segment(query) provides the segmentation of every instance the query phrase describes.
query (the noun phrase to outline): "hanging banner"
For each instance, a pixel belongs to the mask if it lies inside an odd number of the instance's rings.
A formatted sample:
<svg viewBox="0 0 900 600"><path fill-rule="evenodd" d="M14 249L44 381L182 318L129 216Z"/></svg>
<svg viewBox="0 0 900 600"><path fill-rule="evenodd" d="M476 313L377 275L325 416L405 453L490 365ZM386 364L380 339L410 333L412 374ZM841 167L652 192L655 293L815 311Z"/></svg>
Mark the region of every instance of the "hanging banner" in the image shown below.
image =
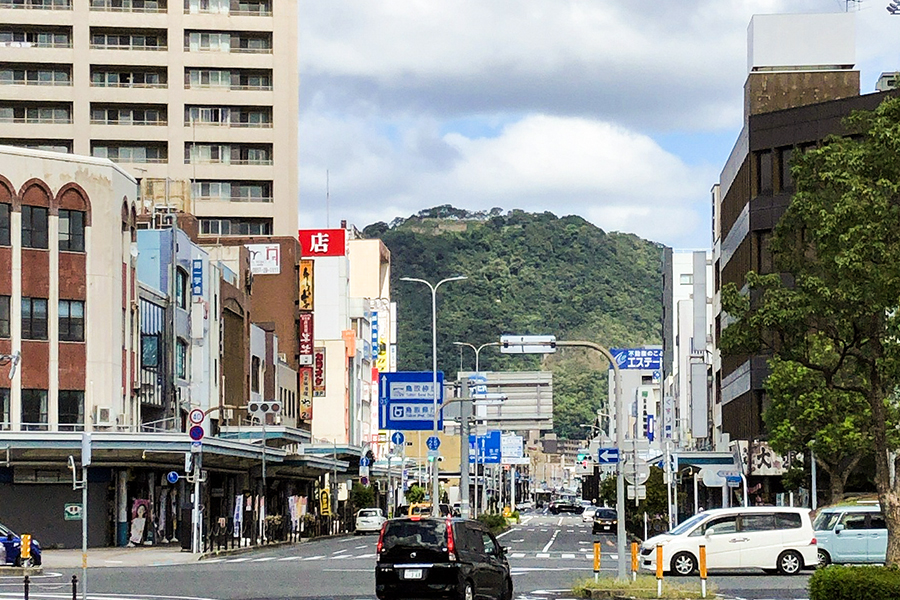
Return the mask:
<svg viewBox="0 0 900 600"><path fill-rule="evenodd" d="M299 419L305 421L310 421L312 418L313 379L313 369L308 367L301 367L298 374L299 382Z"/></svg>
<svg viewBox="0 0 900 600"><path fill-rule="evenodd" d="M314 352L313 377L313 389L312 393L313 397L324 397L326 393L325 378L325 347L315 347Z"/></svg>
<svg viewBox="0 0 900 600"><path fill-rule="evenodd" d="M314 288L313 286L314 260L304 259L300 261L299 273L298 308L302 311L310 311L314 310Z"/></svg>
<svg viewBox="0 0 900 600"><path fill-rule="evenodd" d="M303 366L313 366L313 346L314 342L313 319L313 313L309 312L301 312L299 316L298 336L299 342L299 364Z"/></svg>

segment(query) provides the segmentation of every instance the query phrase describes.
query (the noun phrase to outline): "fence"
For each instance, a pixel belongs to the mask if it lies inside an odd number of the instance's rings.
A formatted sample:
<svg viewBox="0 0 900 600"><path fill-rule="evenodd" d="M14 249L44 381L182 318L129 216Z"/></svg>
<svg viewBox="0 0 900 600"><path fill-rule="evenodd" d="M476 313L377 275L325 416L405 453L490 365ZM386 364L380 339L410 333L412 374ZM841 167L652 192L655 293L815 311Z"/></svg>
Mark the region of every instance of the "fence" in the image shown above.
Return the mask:
<svg viewBox="0 0 900 600"><path fill-rule="evenodd" d="M66 597L59 590L71 589L71 600L77 600L78 596L78 580L77 576L73 575L70 582L47 583L43 582L39 583L32 582L29 575L25 575L21 584L17 583L0 583L0 589L12 588L16 588L20 585L22 586L24 599L28 600L33 589L45 597L47 592L51 592L54 597L62 598ZM6 596L7 592L2 594Z"/></svg>
<svg viewBox="0 0 900 600"><path fill-rule="evenodd" d="M268 516L262 524L257 520L238 521L239 532L235 531L236 524L233 518L222 517L210 523L209 528L203 537L203 552L209 552L287 542L296 543L302 538L310 538L352 532L354 527L352 516L347 509L337 516L305 515L297 524L286 517L278 516Z"/></svg>

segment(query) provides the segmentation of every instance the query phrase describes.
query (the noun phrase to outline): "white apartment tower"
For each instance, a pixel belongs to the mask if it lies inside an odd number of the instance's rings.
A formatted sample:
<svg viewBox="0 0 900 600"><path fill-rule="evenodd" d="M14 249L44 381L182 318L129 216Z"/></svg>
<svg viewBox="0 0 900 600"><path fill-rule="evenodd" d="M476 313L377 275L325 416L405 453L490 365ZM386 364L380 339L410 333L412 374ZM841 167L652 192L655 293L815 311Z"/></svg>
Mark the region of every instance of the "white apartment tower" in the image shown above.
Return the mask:
<svg viewBox="0 0 900 600"><path fill-rule="evenodd" d="M297 161L298 68L297 63L297 3L292 0L0 0L0 143L109 158L144 182L144 201L168 202L200 218L202 236L210 238L233 235L296 235L298 206Z"/></svg>

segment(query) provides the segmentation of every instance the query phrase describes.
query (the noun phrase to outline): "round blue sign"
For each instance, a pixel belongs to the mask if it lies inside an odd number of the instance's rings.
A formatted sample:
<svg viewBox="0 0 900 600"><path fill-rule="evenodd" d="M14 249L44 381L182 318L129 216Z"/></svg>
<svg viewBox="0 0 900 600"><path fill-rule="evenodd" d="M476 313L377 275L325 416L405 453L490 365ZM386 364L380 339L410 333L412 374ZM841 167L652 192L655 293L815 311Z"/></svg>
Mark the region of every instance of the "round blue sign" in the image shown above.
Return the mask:
<svg viewBox="0 0 900 600"><path fill-rule="evenodd" d="M392 442L396 445L401 445L405 442L405 438L402 432L397 431L393 434L391 438Z"/></svg>
<svg viewBox="0 0 900 600"><path fill-rule="evenodd" d="M166 477L167 481L171 484L174 484L178 482L179 476L177 472L175 471L171 471L167 473Z"/></svg>
<svg viewBox="0 0 900 600"><path fill-rule="evenodd" d="M204 436L204 430L202 426L198 425L195 425L190 428L189 433L190 438L195 441L200 441Z"/></svg>
<svg viewBox="0 0 900 600"><path fill-rule="evenodd" d="M431 436L426 440L426 445L429 450L437 450L440 445L440 439L435 436Z"/></svg>

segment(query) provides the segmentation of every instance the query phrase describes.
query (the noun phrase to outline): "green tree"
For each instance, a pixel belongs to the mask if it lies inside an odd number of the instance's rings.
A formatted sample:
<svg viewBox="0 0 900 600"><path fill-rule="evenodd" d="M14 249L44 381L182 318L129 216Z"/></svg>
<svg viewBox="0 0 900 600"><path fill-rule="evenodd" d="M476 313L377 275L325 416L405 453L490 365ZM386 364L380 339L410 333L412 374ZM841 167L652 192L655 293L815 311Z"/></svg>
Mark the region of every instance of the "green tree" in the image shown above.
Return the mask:
<svg viewBox="0 0 900 600"><path fill-rule="evenodd" d="M666 486L663 481L663 470L651 465L650 475L645 484L646 490L646 498L639 501L636 507L633 500L626 500L625 504L626 524L627 531L636 536L643 537L644 525L644 514L647 514L650 525L649 530L664 531L668 529L668 520L667 493ZM617 479L614 475L602 480L600 487L600 499L608 506L616 507Z"/></svg>
<svg viewBox="0 0 900 600"><path fill-rule="evenodd" d="M423 502L425 498L426 494L426 490L422 487L416 484L412 484L405 493L406 501L411 504Z"/></svg>
<svg viewBox="0 0 900 600"><path fill-rule="evenodd" d="M365 486L357 482L354 482L351 491L351 502L356 509L374 507L375 505L375 496L374 489L370 486Z"/></svg>
<svg viewBox="0 0 900 600"><path fill-rule="evenodd" d="M828 432L837 440L851 429L865 429L874 450L876 487L888 526L887 565L900 565L900 477L892 482L891 473L897 466L897 403L895 393L900 375L900 168L900 99L886 99L875 111L855 113L844 122L850 136L829 138L824 145L798 156L791 170L798 190L776 229L771 243L776 270L791 276L747 274L748 297L741 297L735 285L723 292L723 308L738 320L724 331L723 347L732 352L768 352L789 364L774 363L788 382L774 384L806 394L836 416L837 425L829 430L827 423L814 419L812 448L819 444L819 433ZM853 408L864 402L863 411Z"/></svg>

